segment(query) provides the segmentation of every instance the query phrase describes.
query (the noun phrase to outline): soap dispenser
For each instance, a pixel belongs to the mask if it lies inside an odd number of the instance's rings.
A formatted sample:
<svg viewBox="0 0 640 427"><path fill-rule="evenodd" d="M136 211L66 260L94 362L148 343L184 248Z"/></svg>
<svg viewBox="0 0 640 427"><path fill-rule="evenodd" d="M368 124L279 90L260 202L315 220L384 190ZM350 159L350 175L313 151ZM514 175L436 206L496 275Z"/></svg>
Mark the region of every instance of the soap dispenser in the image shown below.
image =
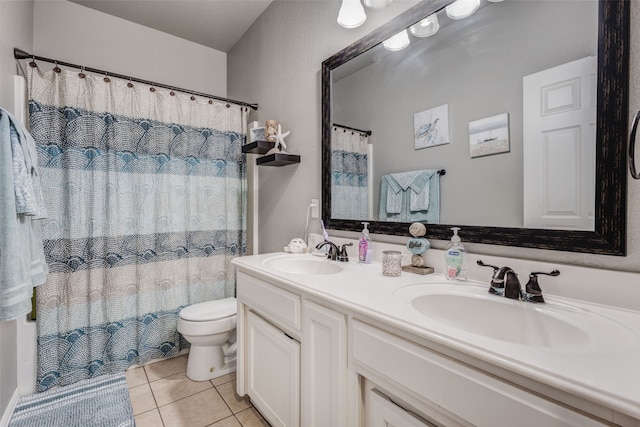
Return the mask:
<svg viewBox="0 0 640 427"><path fill-rule="evenodd" d="M359 242L358 250L359 256L359 263L371 263L372 253L370 237L369 238L368 222L360 222L364 225Z"/></svg>
<svg viewBox="0 0 640 427"><path fill-rule="evenodd" d="M459 227L452 227L453 235L450 242L447 247L445 253L445 275L447 280L466 280L466 268L465 264L466 260L466 251L458 235Z"/></svg>

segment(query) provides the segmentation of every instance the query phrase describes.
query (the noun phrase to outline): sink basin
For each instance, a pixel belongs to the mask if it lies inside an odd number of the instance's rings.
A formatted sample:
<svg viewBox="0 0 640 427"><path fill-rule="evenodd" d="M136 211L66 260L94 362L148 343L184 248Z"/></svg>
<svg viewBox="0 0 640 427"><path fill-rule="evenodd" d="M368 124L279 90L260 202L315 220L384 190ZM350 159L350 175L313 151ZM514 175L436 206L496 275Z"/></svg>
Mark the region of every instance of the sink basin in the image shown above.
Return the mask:
<svg viewBox="0 0 640 427"><path fill-rule="evenodd" d="M638 336L628 327L612 319L580 307L556 302L541 304L512 300L488 294L485 286L442 284L411 285L395 292L394 296L408 302L412 308L426 320L461 333L496 340L510 344L553 349L582 349L592 346L611 349L638 344Z"/></svg>
<svg viewBox="0 0 640 427"><path fill-rule="evenodd" d="M283 255L265 259L264 264L265 266L284 273L307 275L323 275L340 273L343 269L336 261L332 261L324 257L317 257L310 255Z"/></svg>
<svg viewBox="0 0 640 427"><path fill-rule="evenodd" d="M503 341L519 344L540 347L568 347L585 346L589 344L590 340L587 332L561 318L534 307L522 307L523 302L505 301L497 297L490 298L447 294L433 294L420 296L412 300L411 305L422 314L438 322L472 333Z"/></svg>

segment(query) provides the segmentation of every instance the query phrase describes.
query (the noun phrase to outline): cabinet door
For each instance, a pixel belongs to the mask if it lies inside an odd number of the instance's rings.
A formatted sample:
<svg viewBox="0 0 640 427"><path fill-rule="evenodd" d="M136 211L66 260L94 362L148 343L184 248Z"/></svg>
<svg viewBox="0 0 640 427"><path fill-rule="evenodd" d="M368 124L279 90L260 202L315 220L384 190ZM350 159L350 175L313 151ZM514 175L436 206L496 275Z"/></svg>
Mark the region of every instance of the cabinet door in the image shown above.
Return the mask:
<svg viewBox="0 0 640 427"><path fill-rule="evenodd" d="M302 425L306 427L347 426L346 368L347 364L346 337L346 319L344 315L309 301L303 301L302 371Z"/></svg>
<svg viewBox="0 0 640 427"><path fill-rule="evenodd" d="M370 408L366 417L365 427L434 427L436 426L418 417L399 406L380 393L376 390L370 390L368 395Z"/></svg>
<svg viewBox="0 0 640 427"><path fill-rule="evenodd" d="M300 344L264 320L253 312L249 311L246 318L247 344L246 352L247 378L247 391L253 403L272 426L292 427L300 425Z"/></svg>

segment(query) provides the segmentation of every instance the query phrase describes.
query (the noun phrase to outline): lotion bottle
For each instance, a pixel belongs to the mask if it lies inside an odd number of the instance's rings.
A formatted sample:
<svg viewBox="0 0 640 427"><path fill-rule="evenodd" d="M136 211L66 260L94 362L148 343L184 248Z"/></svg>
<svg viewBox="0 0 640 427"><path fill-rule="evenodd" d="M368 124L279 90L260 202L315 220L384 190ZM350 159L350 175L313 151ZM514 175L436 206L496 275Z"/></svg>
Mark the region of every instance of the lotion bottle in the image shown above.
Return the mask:
<svg viewBox="0 0 640 427"><path fill-rule="evenodd" d="M370 246L371 246L368 227L369 222L362 222L363 226L364 225L359 242L358 248L359 260L360 263L370 263L372 254Z"/></svg>
<svg viewBox="0 0 640 427"><path fill-rule="evenodd" d="M466 280L466 270L465 266L466 256L466 251L458 235L459 227L452 227L453 233L454 233L449 244L445 252L445 275L447 280Z"/></svg>

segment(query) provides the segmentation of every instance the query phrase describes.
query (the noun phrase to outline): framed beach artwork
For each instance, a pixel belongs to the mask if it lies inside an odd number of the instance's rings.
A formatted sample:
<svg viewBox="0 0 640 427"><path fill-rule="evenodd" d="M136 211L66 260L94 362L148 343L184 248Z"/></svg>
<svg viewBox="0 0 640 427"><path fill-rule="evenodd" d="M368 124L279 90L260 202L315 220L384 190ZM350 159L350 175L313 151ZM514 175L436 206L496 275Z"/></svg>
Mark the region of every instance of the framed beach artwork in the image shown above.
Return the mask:
<svg viewBox="0 0 640 427"><path fill-rule="evenodd" d="M509 126L509 120L508 113L502 114L470 122L469 123L470 158L492 155L510 151Z"/></svg>
<svg viewBox="0 0 640 427"><path fill-rule="evenodd" d="M433 108L414 114L414 124L415 150L450 143L449 130L449 108L447 104Z"/></svg>

